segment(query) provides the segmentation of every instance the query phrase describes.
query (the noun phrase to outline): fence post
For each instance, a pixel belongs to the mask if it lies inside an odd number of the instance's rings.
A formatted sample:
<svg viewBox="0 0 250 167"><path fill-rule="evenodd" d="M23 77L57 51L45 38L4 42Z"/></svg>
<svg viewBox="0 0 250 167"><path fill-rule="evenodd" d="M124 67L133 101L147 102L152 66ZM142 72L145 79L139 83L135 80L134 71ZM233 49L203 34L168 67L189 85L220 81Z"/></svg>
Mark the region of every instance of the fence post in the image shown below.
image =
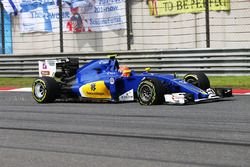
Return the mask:
<svg viewBox="0 0 250 167"><path fill-rule="evenodd" d="M60 38L59 36L60 40L60 52L63 53L64 52L63 39L63 24L62 9L62 0L58 0L59 6L59 24Z"/></svg>
<svg viewBox="0 0 250 167"><path fill-rule="evenodd" d="M2 3L0 3L1 13L1 34L2 48L2 54L5 54L5 34L4 19L4 8Z"/></svg>
<svg viewBox="0 0 250 167"><path fill-rule="evenodd" d="M205 14L206 28L206 47L209 48L210 48L210 27L209 12L209 0L205 0Z"/></svg>
<svg viewBox="0 0 250 167"><path fill-rule="evenodd" d="M127 50L131 50L132 33L132 24L131 26L132 22L131 9L131 7L130 0L126 0L126 17L127 23L126 21L127 27Z"/></svg>

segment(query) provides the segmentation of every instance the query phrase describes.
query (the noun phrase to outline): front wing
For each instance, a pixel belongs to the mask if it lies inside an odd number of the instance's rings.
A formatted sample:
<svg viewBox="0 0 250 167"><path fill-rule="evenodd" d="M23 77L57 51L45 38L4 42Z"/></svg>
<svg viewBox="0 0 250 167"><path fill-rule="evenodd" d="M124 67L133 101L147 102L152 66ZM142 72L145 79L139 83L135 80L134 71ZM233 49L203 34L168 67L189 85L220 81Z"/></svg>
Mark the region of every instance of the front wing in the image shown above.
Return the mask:
<svg viewBox="0 0 250 167"><path fill-rule="evenodd" d="M184 93L185 92L178 93L166 94L164 95L165 101L166 103L175 104L182 104L193 103L214 101L227 97L232 97L232 88L215 88L211 89L211 88L208 90L207 91L209 95L207 98L194 99L193 95L192 94Z"/></svg>

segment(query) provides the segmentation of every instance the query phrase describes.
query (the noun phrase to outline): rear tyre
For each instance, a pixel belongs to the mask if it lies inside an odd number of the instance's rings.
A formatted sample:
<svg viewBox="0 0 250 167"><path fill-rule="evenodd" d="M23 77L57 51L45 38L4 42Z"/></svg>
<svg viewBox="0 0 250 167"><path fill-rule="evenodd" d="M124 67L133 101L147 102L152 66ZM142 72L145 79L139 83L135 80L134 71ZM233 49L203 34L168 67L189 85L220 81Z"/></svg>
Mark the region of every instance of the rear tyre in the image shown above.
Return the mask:
<svg viewBox="0 0 250 167"><path fill-rule="evenodd" d="M141 82L138 87L137 92L138 100L141 105L151 105L162 104L164 101L164 93L162 89L163 88L162 84L159 80L152 78L154 79L146 79L142 81Z"/></svg>
<svg viewBox="0 0 250 167"><path fill-rule="evenodd" d="M55 79L50 77L40 77L35 80L32 85L32 95L36 102L41 103L47 103L54 102L58 95L59 90L59 86Z"/></svg>
<svg viewBox="0 0 250 167"><path fill-rule="evenodd" d="M198 72L194 72L192 73L188 73L188 74L184 76L184 80L189 83L190 83L195 86L200 88L201 89L206 91L209 87L210 89L210 82L208 78L205 74L206 73Z"/></svg>

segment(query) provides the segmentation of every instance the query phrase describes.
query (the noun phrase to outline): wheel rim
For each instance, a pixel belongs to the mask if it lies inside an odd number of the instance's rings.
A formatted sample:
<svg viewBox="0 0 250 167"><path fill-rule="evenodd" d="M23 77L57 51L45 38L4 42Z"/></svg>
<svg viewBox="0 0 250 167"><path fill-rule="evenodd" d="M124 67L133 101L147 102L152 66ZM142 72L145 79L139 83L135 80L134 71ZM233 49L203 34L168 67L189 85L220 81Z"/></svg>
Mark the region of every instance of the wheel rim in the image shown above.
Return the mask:
<svg viewBox="0 0 250 167"><path fill-rule="evenodd" d="M46 90L45 89L44 85L41 83L37 83L35 86L34 90L35 96L39 99L43 98Z"/></svg>
<svg viewBox="0 0 250 167"><path fill-rule="evenodd" d="M153 93L152 88L148 85L143 85L140 90L140 96L142 101L147 102L151 100L153 95Z"/></svg>

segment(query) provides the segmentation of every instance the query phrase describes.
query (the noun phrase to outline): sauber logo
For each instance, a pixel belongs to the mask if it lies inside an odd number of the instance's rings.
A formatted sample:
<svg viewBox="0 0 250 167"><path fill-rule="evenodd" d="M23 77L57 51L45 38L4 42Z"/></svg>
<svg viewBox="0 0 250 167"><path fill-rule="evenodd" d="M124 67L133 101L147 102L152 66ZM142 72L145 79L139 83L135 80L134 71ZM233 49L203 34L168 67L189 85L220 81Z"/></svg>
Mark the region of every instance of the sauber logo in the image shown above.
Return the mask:
<svg viewBox="0 0 250 167"><path fill-rule="evenodd" d="M93 83L89 86L91 86L91 90L94 91L96 90L96 85L97 84Z"/></svg>
<svg viewBox="0 0 250 167"><path fill-rule="evenodd" d="M42 68L44 69L47 69L48 68L45 62L42 64Z"/></svg>

